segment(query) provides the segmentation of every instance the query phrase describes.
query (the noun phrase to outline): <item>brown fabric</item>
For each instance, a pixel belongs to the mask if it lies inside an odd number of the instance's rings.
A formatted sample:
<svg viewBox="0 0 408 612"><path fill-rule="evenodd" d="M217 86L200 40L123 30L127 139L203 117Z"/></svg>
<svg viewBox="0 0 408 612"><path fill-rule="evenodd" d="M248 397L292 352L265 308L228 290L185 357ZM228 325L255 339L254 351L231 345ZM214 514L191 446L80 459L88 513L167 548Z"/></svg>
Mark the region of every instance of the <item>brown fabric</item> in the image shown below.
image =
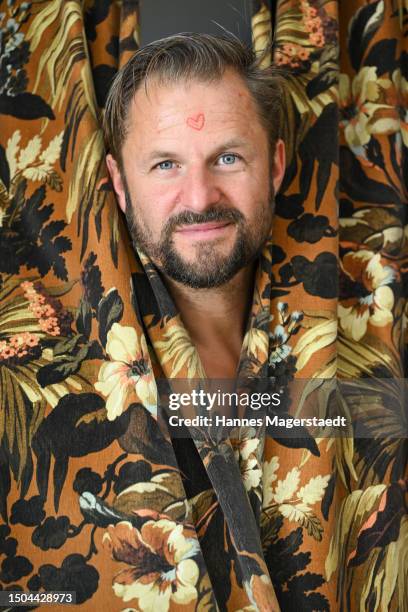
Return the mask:
<svg viewBox="0 0 408 612"><path fill-rule="evenodd" d="M170 438L154 419L157 378L205 378L198 355L158 274L143 253L134 254L107 177L99 118L111 77L137 48L137 2L0 2L0 196L2 207L0 230L0 585L11 590L74 590L83 610L276 610L275 595L282 610L408 610L407 442L401 435L386 438L373 417L364 420L372 438L272 439L260 428L242 429L217 445ZM288 168L277 202L273 234L259 261L251 312L240 361L240 374L274 378L283 389L294 379L361 378L361 397L371 406L366 378L397 379L405 375L406 316L404 283L406 272L407 79L406 40L407 8L400 2L279 1L273 14L274 62L287 68L286 133ZM396 408L406 423L405 405Z"/></svg>

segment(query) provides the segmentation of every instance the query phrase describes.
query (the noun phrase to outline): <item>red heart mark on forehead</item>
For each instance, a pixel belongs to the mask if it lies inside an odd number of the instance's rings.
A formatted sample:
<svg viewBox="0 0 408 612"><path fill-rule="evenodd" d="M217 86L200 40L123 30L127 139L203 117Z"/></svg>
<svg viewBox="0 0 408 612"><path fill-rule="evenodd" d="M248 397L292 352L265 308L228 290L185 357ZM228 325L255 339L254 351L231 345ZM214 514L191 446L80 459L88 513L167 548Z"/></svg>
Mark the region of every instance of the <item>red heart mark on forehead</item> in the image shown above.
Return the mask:
<svg viewBox="0 0 408 612"><path fill-rule="evenodd" d="M205 118L203 113L200 113L195 116L188 117L186 122L188 126L196 130L200 130L204 127Z"/></svg>

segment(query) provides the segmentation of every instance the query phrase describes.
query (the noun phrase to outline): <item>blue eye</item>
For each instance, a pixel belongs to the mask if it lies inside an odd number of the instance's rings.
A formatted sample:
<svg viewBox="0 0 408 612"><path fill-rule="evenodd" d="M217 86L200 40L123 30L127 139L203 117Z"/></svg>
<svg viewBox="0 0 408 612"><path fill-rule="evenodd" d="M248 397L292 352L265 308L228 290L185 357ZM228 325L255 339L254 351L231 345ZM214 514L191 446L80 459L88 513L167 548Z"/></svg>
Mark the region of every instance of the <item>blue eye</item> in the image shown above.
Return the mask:
<svg viewBox="0 0 408 612"><path fill-rule="evenodd" d="M169 160L166 160L160 163L156 166L162 170L169 170L173 168L173 162Z"/></svg>
<svg viewBox="0 0 408 612"><path fill-rule="evenodd" d="M229 153L223 155L218 159L223 160L225 165L230 165L234 164L238 157L236 154L233 154Z"/></svg>

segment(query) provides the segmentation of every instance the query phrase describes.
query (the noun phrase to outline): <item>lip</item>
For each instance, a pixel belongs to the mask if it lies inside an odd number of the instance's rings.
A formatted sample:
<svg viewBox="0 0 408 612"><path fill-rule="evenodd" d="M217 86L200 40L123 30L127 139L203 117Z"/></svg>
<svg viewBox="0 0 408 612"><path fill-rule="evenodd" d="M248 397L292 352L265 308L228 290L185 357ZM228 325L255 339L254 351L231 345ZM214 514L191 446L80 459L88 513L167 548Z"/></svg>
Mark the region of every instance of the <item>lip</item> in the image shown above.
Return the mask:
<svg viewBox="0 0 408 612"><path fill-rule="evenodd" d="M205 223L186 226L176 230L176 232L190 238L192 237L205 238L214 237L221 233L224 229L232 224L228 221L229 222L211 222Z"/></svg>

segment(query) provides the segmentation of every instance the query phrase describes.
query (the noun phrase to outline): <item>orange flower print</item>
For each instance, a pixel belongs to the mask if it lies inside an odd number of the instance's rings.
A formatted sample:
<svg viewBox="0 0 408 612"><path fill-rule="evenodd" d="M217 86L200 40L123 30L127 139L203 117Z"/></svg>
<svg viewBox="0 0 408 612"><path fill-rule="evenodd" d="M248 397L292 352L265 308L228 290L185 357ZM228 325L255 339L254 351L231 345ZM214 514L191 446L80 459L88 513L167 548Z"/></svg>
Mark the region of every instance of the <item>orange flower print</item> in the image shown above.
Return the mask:
<svg viewBox="0 0 408 612"><path fill-rule="evenodd" d="M148 520L139 530L126 520L109 527L103 538L103 542L110 550L115 560L127 563L130 567L119 572L114 579L113 587L116 595L126 602L132 601L132 606L143 612L161 611L165 612L175 606L194 610L198 594L196 587L199 575L199 568L193 558L199 550L199 545L196 540L185 535L183 526L167 519Z"/></svg>

